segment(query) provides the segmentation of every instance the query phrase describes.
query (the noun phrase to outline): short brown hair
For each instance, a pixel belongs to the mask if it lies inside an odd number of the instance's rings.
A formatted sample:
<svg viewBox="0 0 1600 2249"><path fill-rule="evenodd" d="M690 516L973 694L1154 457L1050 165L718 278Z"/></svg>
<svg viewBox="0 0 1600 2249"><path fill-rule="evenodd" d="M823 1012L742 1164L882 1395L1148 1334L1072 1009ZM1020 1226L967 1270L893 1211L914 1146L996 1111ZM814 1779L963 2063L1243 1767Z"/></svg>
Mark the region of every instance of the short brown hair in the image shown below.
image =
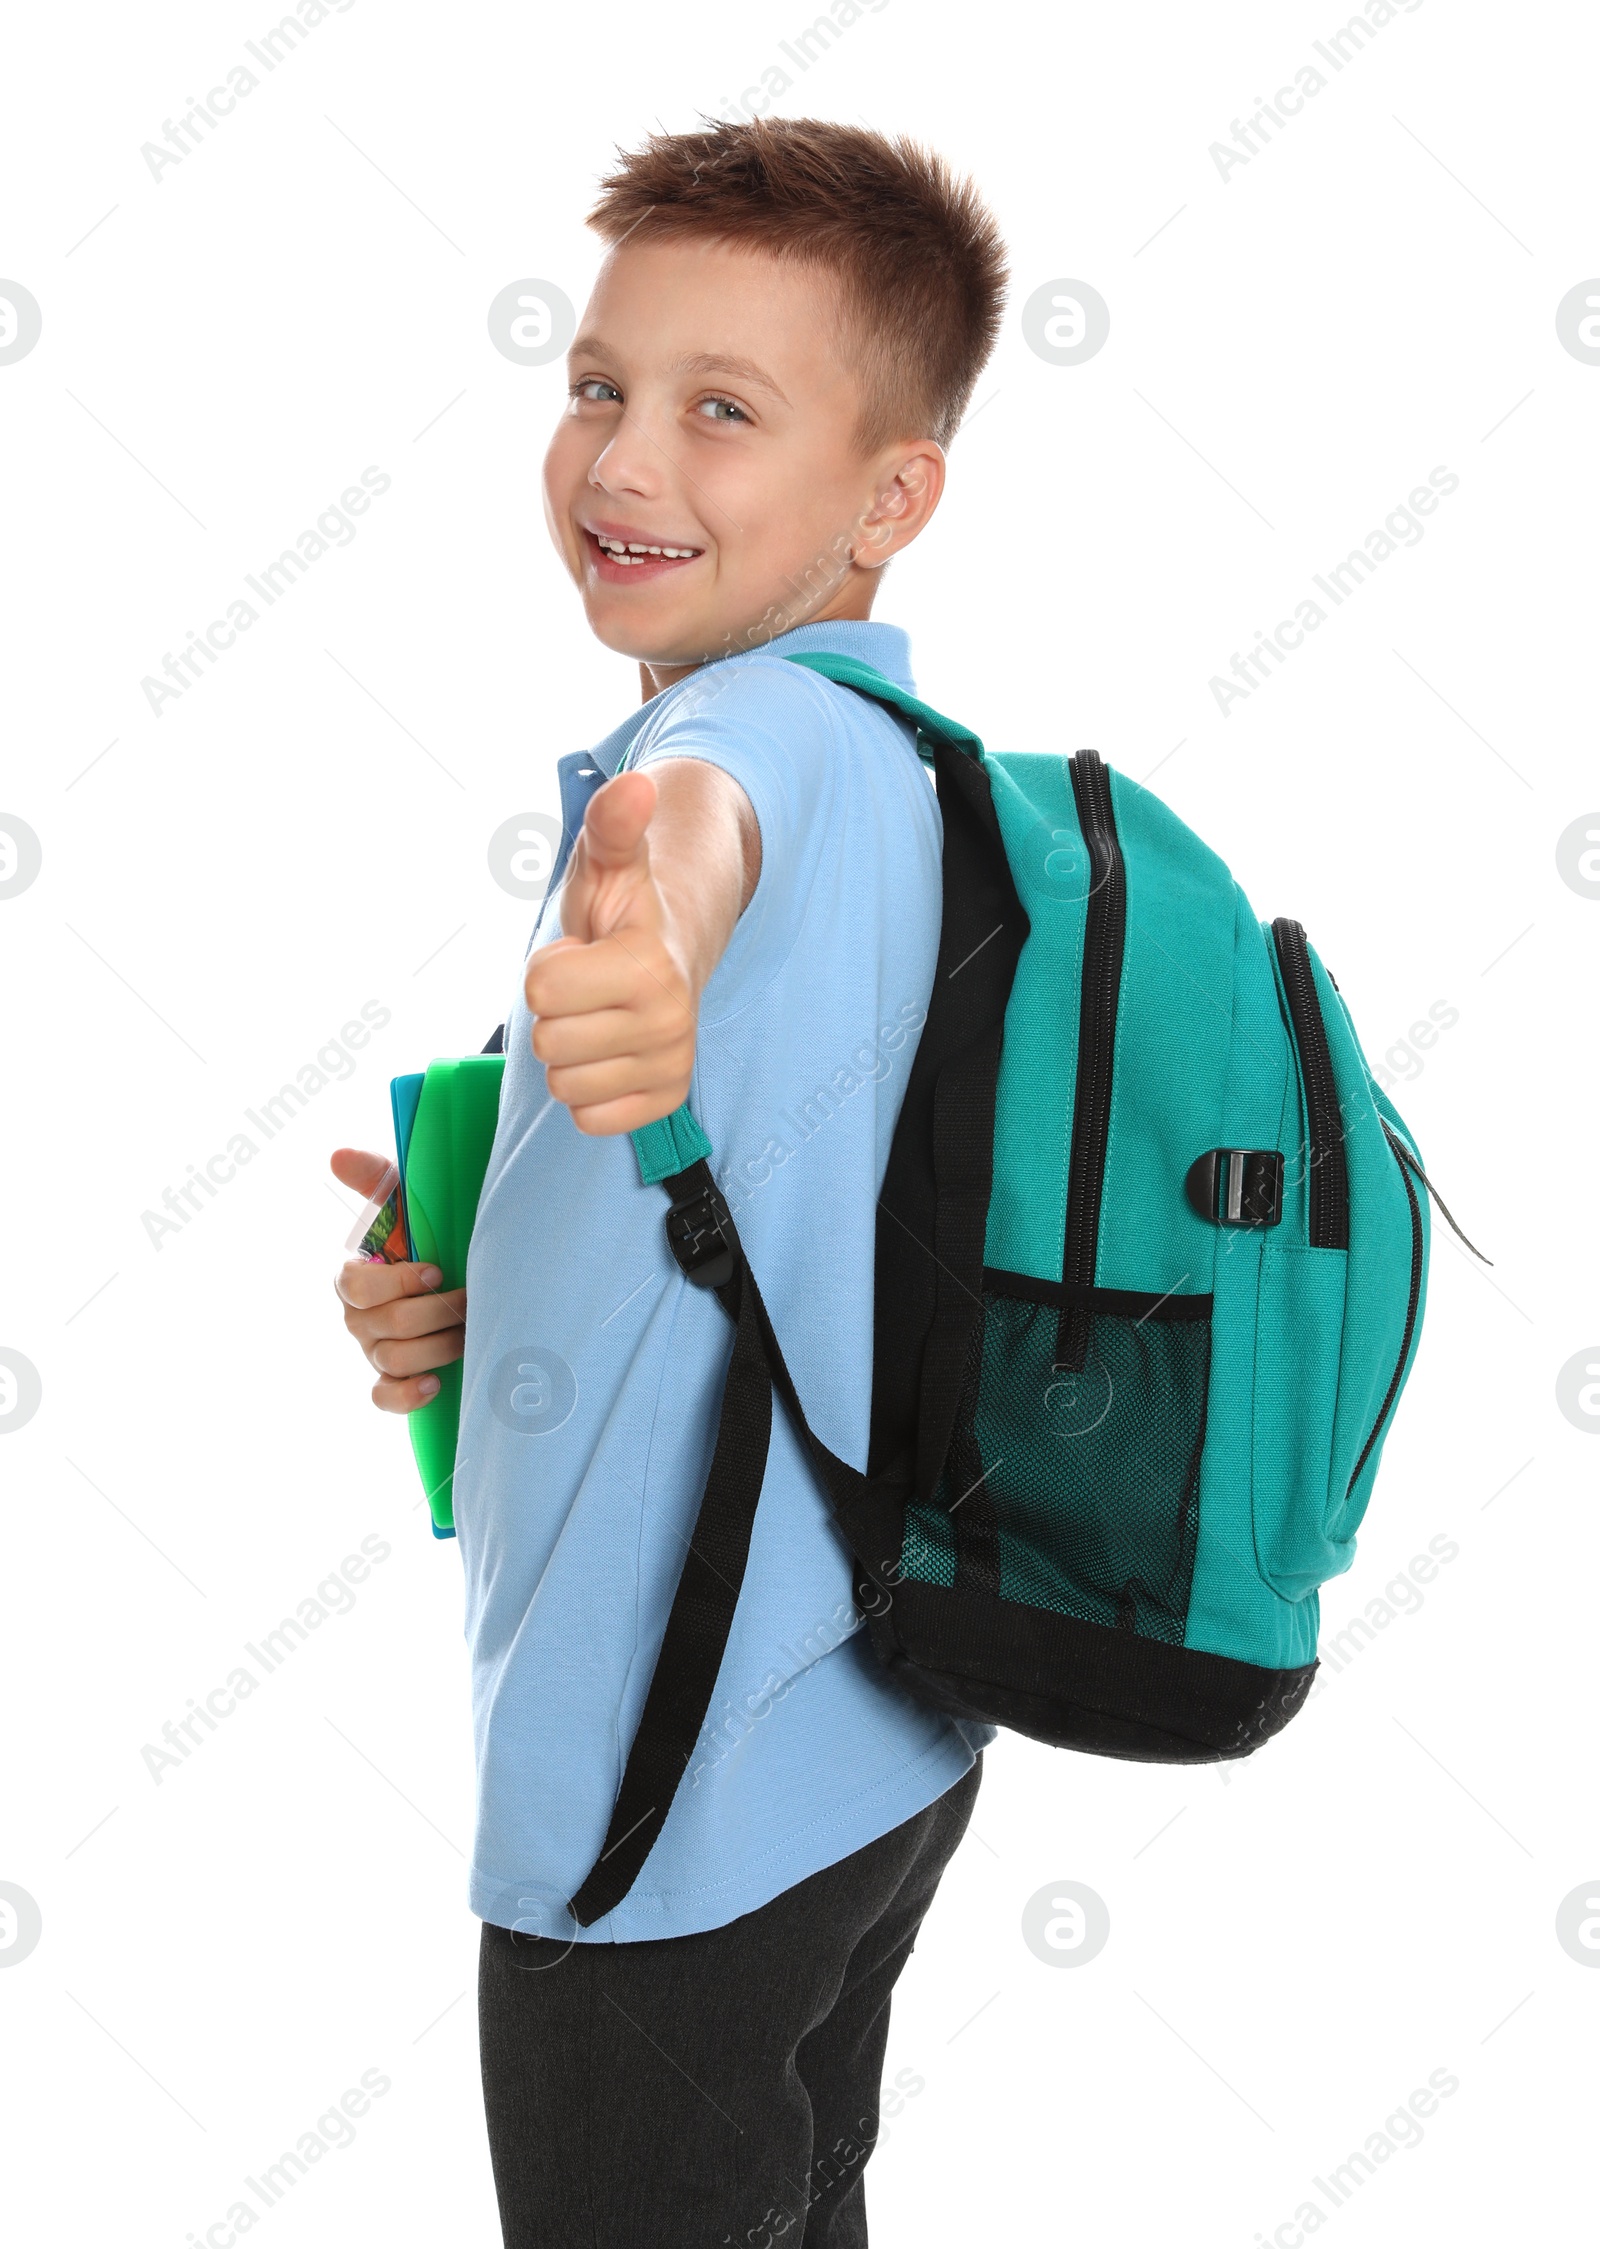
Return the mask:
<svg viewBox="0 0 1600 2249"><path fill-rule="evenodd" d="M844 319L860 344L868 392L857 440L866 452L899 437L928 436L947 446L997 339L1008 274L999 229L969 180L957 178L943 159L909 139L819 120L762 118L747 123L707 122L699 132L653 135L635 152L620 151L588 222L613 247L630 237L715 239L823 269L837 280Z"/></svg>

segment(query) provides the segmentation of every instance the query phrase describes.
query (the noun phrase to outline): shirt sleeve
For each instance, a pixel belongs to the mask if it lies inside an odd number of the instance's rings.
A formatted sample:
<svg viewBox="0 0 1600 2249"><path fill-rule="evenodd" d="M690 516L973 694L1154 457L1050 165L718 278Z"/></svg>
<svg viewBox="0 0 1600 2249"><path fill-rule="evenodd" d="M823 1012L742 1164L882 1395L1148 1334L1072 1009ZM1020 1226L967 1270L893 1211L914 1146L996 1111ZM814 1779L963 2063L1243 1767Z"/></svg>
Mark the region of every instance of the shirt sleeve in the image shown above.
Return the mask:
<svg viewBox="0 0 1600 2249"><path fill-rule="evenodd" d="M695 757L728 773L747 794L761 834L761 869L755 890L707 987L701 1020L715 1023L749 1005L775 978L799 938L827 854L827 839L847 812L854 781L849 738L834 704L839 691L813 673L779 658L726 659L681 683L636 740L625 764L635 770L676 757Z"/></svg>

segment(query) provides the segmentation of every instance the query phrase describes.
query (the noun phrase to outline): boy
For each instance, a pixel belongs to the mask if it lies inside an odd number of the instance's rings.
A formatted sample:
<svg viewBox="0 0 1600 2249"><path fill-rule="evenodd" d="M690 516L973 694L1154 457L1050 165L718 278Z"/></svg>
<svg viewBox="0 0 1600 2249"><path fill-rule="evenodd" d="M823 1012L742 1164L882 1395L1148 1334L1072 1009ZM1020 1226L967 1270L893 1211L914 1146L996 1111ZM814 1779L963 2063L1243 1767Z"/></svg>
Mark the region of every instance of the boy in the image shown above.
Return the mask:
<svg viewBox="0 0 1600 2249"><path fill-rule="evenodd" d="M1006 278L996 227L971 190L925 152L853 127L769 120L653 139L607 178L591 221L610 248L570 355L571 398L544 467L547 523L602 643L640 663L643 707L561 774L570 856L541 913L505 1037L507 1073L463 1292L438 1295L436 1270L352 1264L340 1279L348 1324L378 1372L375 1402L408 1413L438 1389L429 1371L465 1354L455 1511L466 1581L480 1799L469 1902L483 1921L479 2018L490 2148L509 2249L865 2243L863 2172L875 2138L891 1989L970 1811L991 1729L952 1721L897 1689L866 1645L844 1540L780 1407L737 1614L710 1712L663 1829L622 1904L585 1928L565 1908L603 1843L708 1470L732 1328L712 1293L687 1284L667 1250L661 1189L642 1185L628 1132L691 1102L808 1416L824 1444L864 1467L869 1433L876 1200L934 974L940 916L940 810L904 721L784 658L808 649L854 655L910 688L906 636L869 618L882 567L923 531L942 494L946 448L995 340ZM341 1150L338 1176L368 1189L382 1161Z"/></svg>

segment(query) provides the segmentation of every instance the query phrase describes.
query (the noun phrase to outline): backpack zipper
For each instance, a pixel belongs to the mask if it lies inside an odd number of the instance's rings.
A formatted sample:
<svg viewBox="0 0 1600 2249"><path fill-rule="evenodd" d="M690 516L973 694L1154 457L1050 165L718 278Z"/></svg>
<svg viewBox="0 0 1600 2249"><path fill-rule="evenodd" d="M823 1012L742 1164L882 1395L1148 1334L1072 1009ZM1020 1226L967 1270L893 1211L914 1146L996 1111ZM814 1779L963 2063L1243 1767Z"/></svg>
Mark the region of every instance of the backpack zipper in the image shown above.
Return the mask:
<svg viewBox="0 0 1600 2249"><path fill-rule="evenodd" d="M1421 1293L1423 1250L1423 1230L1420 1204L1407 1159L1409 1154L1385 1119L1380 1121L1397 1164L1409 1203L1411 1231L1411 1266L1408 1302L1399 1353L1384 1399L1354 1468L1344 1497L1347 1503L1374 1448L1398 1394L1413 1341Z"/></svg>
<svg viewBox="0 0 1600 2249"><path fill-rule="evenodd" d="M1126 872L1113 812L1109 772L1097 752L1088 748L1067 761L1078 817L1090 861L1091 886L1086 905L1078 1050L1069 1161L1063 1280L1066 1290L1091 1290L1095 1282L1101 1204L1110 1120L1113 1056L1126 923ZM1062 1370L1080 1371L1086 1363L1092 1316L1086 1301L1064 1301L1057 1333L1055 1365Z"/></svg>
<svg viewBox="0 0 1600 2249"><path fill-rule="evenodd" d="M1347 1248L1349 1240L1349 1196L1342 1121L1329 1045L1303 927L1292 919L1278 918L1271 926L1301 1068L1305 1100L1307 1137L1309 1242L1312 1247Z"/></svg>

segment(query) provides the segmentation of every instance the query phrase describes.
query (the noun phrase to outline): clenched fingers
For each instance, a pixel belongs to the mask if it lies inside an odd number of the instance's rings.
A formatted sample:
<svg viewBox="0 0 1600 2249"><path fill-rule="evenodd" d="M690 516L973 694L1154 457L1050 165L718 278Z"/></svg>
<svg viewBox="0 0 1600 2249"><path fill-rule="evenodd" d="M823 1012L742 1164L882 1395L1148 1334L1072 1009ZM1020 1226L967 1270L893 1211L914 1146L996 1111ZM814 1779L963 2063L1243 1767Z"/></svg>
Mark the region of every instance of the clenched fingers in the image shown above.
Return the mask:
<svg viewBox="0 0 1600 2249"><path fill-rule="evenodd" d="M405 1382L452 1363L464 1354L464 1327L456 1327L410 1339L381 1337L366 1348L369 1361L379 1374Z"/></svg>
<svg viewBox="0 0 1600 2249"><path fill-rule="evenodd" d="M352 1257L340 1268L335 1281L336 1292L348 1307L362 1312L399 1299L435 1294L439 1289L443 1277L437 1266L414 1263L388 1263Z"/></svg>
<svg viewBox="0 0 1600 2249"><path fill-rule="evenodd" d="M363 1312L346 1308L345 1325L371 1357L371 1346L382 1341L404 1341L459 1332L466 1317L466 1292L462 1290L436 1292L416 1298L398 1299Z"/></svg>
<svg viewBox="0 0 1600 2249"><path fill-rule="evenodd" d="M373 1385L371 1392L372 1401L380 1410L407 1415L429 1402L437 1393L440 1387L438 1374L429 1372L408 1379L382 1378Z"/></svg>

